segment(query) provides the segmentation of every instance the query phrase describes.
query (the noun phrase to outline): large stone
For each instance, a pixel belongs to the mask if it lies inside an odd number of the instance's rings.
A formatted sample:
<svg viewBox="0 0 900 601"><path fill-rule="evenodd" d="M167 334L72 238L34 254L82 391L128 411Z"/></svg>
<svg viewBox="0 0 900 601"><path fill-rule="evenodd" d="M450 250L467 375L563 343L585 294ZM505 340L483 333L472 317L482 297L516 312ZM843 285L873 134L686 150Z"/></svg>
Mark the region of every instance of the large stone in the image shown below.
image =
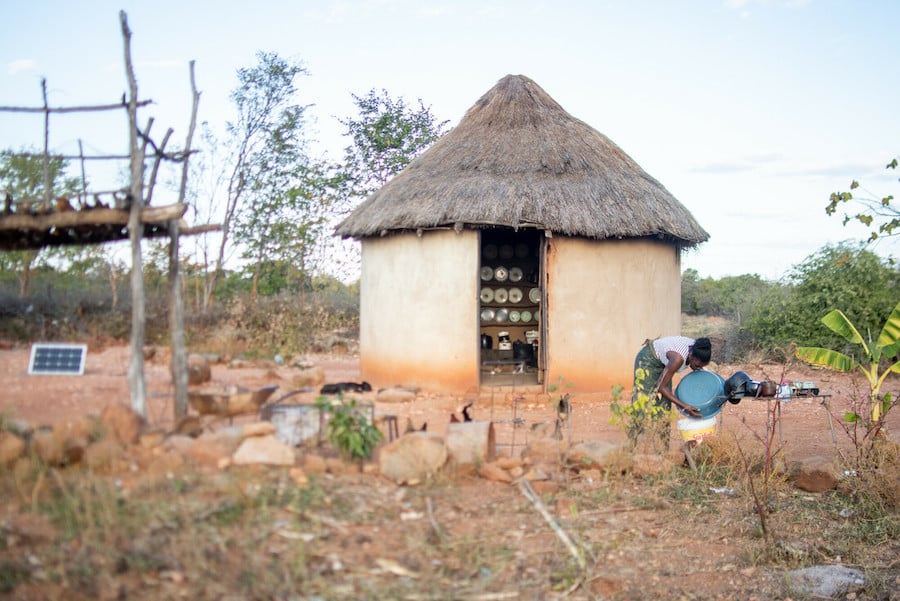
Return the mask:
<svg viewBox="0 0 900 601"><path fill-rule="evenodd" d="M500 467L495 463L486 463L479 466L478 471L479 476L487 480L506 483L513 482L510 473Z"/></svg>
<svg viewBox="0 0 900 601"><path fill-rule="evenodd" d="M238 427L224 429L213 433L205 434L197 438L185 451L185 456L196 464L208 467L218 467L226 459L230 459L240 445L243 439L243 429Z"/></svg>
<svg viewBox="0 0 900 601"><path fill-rule="evenodd" d="M261 421L263 422L256 422L243 425L243 436L246 438L273 435L276 431L275 425L271 422Z"/></svg>
<svg viewBox="0 0 900 601"><path fill-rule="evenodd" d="M127 445L135 444L138 440L144 426L145 420L136 411L122 403L113 403L106 406L101 413L100 420L107 435L122 444Z"/></svg>
<svg viewBox="0 0 900 601"><path fill-rule="evenodd" d="M23 438L10 432L4 432L0 431L0 467L7 467L11 466L23 455L26 445Z"/></svg>
<svg viewBox="0 0 900 601"><path fill-rule="evenodd" d="M585 469L601 469L616 463L620 460L623 445L605 441L588 441L578 443L572 446L568 453L568 460L571 465Z"/></svg>
<svg viewBox="0 0 900 601"><path fill-rule="evenodd" d="M292 448L276 439L273 435L263 435L261 436L252 436L244 440L232 456L233 465L254 465L252 464L283 466L294 466L295 456Z"/></svg>
<svg viewBox="0 0 900 601"><path fill-rule="evenodd" d="M419 482L437 473L446 463L448 455L444 439L436 434L427 432L412 432L402 436L381 449L379 455L379 467L382 475L399 484Z"/></svg>
<svg viewBox="0 0 900 601"><path fill-rule="evenodd" d="M859 570L838 565L819 565L790 571L786 576L791 588L801 593L804 597L808 595L817 599L832 599L862 590L865 586L866 582L865 574Z"/></svg>
<svg viewBox="0 0 900 601"><path fill-rule="evenodd" d="M550 437L548 438L540 438L529 441L522 453L522 458L529 464L547 463L552 464L559 464L567 445L564 441Z"/></svg>
<svg viewBox="0 0 900 601"><path fill-rule="evenodd" d="M838 475L833 462L822 457L814 456L796 462L791 466L790 475L791 482L798 488L807 492L819 493L834 489L838 484Z"/></svg>
<svg viewBox="0 0 900 601"><path fill-rule="evenodd" d="M190 354L187 361L188 365L188 381L189 385L198 385L211 381L211 367L208 360L204 356L197 354Z"/></svg>
<svg viewBox="0 0 900 601"><path fill-rule="evenodd" d="M41 429L34 433L31 441L32 449L39 460L45 464L55 466L62 464L64 460L64 441L51 430Z"/></svg>

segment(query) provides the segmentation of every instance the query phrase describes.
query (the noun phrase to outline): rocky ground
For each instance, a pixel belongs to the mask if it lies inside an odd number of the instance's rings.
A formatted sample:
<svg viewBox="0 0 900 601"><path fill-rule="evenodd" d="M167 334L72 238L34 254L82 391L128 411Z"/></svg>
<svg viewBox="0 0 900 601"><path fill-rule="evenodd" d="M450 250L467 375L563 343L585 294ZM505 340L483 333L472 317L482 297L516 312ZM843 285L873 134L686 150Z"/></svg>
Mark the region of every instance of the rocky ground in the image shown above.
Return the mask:
<svg viewBox="0 0 900 601"><path fill-rule="evenodd" d="M816 381L824 397L795 398L773 414L771 402L751 400L725 406L716 438L723 443L699 454L700 475L686 468L677 433L673 434L670 454L656 459L614 456L604 465L541 467L538 450L556 423L558 397L495 389L457 397L424 391L387 402L374 391L351 395L373 403L379 425L388 435L383 415L395 415L401 432L410 426L443 438L466 404L475 420L492 424L501 462L444 471L403 486L382 474L377 460L360 469L321 449L295 450L285 468L242 465L235 453L162 446L174 429L171 385L164 349L147 361L149 435L115 459L90 459L110 473L128 503L157 499L172 510L185 506L198 526L185 533L196 537L208 518L191 505L201 493L205 500L231 498L238 486L242 504L272 487L285 501L265 504L279 515L247 544L201 561L207 571L242 564L254 567L256 588L226 570L217 580L187 560L178 534L138 529L132 540L157 547L158 565L119 570L82 556L89 540L106 550L129 545L88 528L76 536L35 508L44 489L7 467L0 547L0 594L16 599L87 598L333 598L486 599L527 598L626 599L663 598L734 599L809 598L824 591L801 586L797 569L829 567L829 574L812 574L819 586L836 576L841 598L900 598L897 538L862 537L846 491L809 492L783 478L773 484L768 540L761 538L758 511L734 452L757 458L765 449L760 440L770 431L782 464L838 465L834 458L854 452L852 440L829 416L841 416L860 395L852 378L796 366L786 373L774 365L713 366L724 377L741 368L757 379ZM128 407L127 347L90 348L83 376L28 376L28 348L0 349L0 414L38 426L71 423L115 405ZM305 386L313 365L326 382L359 381L358 362L354 356L308 356L298 365L273 361L212 363L209 386L239 385L251 389L277 385L273 400ZM576 395L560 437L572 447L613 449L625 442L621 427L610 423L610 394ZM238 426L253 430L257 414L231 418L197 417L202 431L224 437ZM49 549L82 545L76 555L94 577L81 584L70 574L71 566ZM274 576L272 559L300 554L298 574ZM313 403L319 383L311 391L292 395L290 403ZM173 472L177 482L190 481L191 495L172 494ZM895 410L888 425L892 436L900 431L900 418ZM62 470L64 479L93 472L83 468ZM859 569L869 580L853 584L856 574L835 571ZM217 524L220 536L234 526Z"/></svg>

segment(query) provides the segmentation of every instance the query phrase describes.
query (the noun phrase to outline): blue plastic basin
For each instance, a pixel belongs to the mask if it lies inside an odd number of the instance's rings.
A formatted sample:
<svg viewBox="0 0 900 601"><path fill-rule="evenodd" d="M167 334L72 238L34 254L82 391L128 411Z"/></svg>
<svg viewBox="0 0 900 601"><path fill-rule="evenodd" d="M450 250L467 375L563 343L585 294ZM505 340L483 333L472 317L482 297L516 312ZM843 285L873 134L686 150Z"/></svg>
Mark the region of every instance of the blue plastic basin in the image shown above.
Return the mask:
<svg viewBox="0 0 900 601"><path fill-rule="evenodd" d="M721 410L722 405L726 402L727 398L724 393L725 380L714 372L703 370L693 371L682 378L675 390L675 396L681 401L698 409L702 418L708 418L718 414ZM679 407L681 414L688 415Z"/></svg>

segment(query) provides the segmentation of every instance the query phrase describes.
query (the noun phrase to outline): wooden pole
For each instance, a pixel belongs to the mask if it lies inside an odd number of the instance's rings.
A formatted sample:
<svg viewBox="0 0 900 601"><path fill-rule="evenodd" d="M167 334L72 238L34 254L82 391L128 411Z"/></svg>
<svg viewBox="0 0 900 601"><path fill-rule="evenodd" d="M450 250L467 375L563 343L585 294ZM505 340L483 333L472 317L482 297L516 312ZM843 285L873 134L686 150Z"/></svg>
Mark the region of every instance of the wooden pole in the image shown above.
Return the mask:
<svg viewBox="0 0 900 601"><path fill-rule="evenodd" d="M49 165L49 116L46 79L42 78L41 83L44 106L44 144L43 167L43 181L44 185L43 204L43 209L45 212L49 209L51 201L51 181Z"/></svg>
<svg viewBox="0 0 900 601"><path fill-rule="evenodd" d="M170 241L169 258L169 282L170 309L169 320L172 349L171 370L175 391L174 414L176 420L186 415L188 410L188 372L184 334L183 303L181 285L181 275L179 259L180 223L177 218L169 222ZM195 84L195 63L192 59L189 64L190 79L192 94L192 108L190 122L184 148L184 158L179 194L179 203L183 203L186 195L186 188L189 171L188 164L193 136L195 129L200 95Z"/></svg>
<svg viewBox="0 0 900 601"><path fill-rule="evenodd" d="M143 205L143 158L141 148L138 144L137 103L137 83L134 74L130 47L131 35L125 11L119 12L124 45L126 73L129 85L128 109L130 169L130 192L131 204L128 224L132 261L131 284L132 312L131 354L128 375L132 407L137 413L146 418L147 414L147 397L144 367L143 349L145 337L145 300L142 268L141 241L143 228L141 224L141 212Z"/></svg>

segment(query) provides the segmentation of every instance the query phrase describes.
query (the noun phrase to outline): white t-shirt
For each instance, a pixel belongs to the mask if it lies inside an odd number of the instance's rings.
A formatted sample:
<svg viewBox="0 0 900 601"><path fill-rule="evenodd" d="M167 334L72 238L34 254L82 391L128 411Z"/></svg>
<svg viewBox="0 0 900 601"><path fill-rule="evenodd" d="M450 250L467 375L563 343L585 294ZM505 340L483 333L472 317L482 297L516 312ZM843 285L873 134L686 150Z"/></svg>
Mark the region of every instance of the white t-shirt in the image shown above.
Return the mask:
<svg viewBox="0 0 900 601"><path fill-rule="evenodd" d="M653 341L653 349L658 359L667 367L669 360L667 354L670 351L675 351L683 358L684 362L679 369L679 372L687 366L687 357L690 351L690 347L695 343L694 339L683 336L671 336L659 338Z"/></svg>

